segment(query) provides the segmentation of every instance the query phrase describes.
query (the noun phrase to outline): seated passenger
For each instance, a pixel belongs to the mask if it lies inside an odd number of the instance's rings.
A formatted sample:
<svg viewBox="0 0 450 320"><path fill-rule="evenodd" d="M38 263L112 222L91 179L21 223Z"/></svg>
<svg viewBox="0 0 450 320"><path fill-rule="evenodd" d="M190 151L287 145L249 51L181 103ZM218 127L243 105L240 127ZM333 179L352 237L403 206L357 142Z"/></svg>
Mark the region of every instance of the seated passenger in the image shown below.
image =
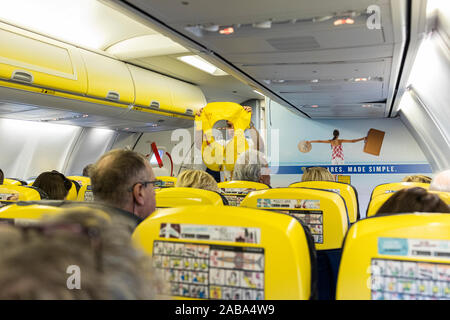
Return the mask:
<svg viewBox="0 0 450 320"><path fill-rule="evenodd" d="M302 176L302 182L305 181L335 181L334 177L333 176L329 171L327 168L319 167L309 167L311 168L306 168L306 169Z"/></svg>
<svg viewBox="0 0 450 320"><path fill-rule="evenodd" d="M437 191L450 192L450 170L446 170L437 174L432 180L430 184L429 190L432 191Z"/></svg>
<svg viewBox="0 0 450 320"><path fill-rule="evenodd" d="M120 211L126 215L134 215L138 221L142 221L154 211L156 206L154 186L157 182L149 162L140 154L131 150L115 149L104 154L93 166L89 173L90 175L94 200L113 207Z"/></svg>
<svg viewBox="0 0 450 320"><path fill-rule="evenodd" d="M430 177L423 175L409 175L411 176L404 177L402 180L402 182L411 182L426 183L430 183L432 179Z"/></svg>
<svg viewBox="0 0 450 320"><path fill-rule="evenodd" d="M437 194L429 193L426 189L419 187L415 187L409 188L402 189L394 193L379 209L375 215L386 214L407 213L422 212L450 213L450 208Z"/></svg>
<svg viewBox="0 0 450 320"><path fill-rule="evenodd" d="M115 300L130 299L155 299L157 290L164 283L152 267L150 257L134 247L128 233L118 226L103 218L104 213L96 210L79 208L66 210L63 214L47 219L36 225L12 226L1 226L0 231L0 249L2 253L0 257L0 300L46 300L111 299Z"/></svg>
<svg viewBox="0 0 450 320"><path fill-rule="evenodd" d="M202 189L216 192L220 193L221 192L215 179L208 173L204 171L200 170L185 170L177 177L177 181L175 187L186 187Z"/></svg>
<svg viewBox="0 0 450 320"><path fill-rule="evenodd" d="M236 181L251 181L256 182L263 183L270 186L270 170L268 167L268 163L263 153L259 152L260 151L250 149L243 153L239 156L234 167L232 179Z"/></svg>
<svg viewBox="0 0 450 320"><path fill-rule="evenodd" d="M44 172L39 175L33 183L33 187L37 187L45 192L50 200L64 200L68 194L68 193L72 186L72 182L68 179L62 174L55 170L49 172Z"/></svg>
<svg viewBox="0 0 450 320"><path fill-rule="evenodd" d="M0 168L0 184L1 186L4 182L4 174L2 170Z"/></svg>
<svg viewBox="0 0 450 320"><path fill-rule="evenodd" d="M83 171L82 176L87 177L89 177L89 170L91 170L93 166L92 164L90 164L86 165L83 169Z"/></svg>

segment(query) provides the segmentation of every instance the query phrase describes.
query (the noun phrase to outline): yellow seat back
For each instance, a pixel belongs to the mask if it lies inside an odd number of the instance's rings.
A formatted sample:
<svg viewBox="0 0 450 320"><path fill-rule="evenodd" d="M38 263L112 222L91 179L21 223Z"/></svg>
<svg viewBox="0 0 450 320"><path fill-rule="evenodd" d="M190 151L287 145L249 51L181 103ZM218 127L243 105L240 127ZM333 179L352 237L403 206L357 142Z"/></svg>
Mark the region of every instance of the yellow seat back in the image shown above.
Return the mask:
<svg viewBox="0 0 450 320"><path fill-rule="evenodd" d="M65 199L68 200L72 201L76 201L78 196L77 188L74 182L72 181L71 180L72 184L71 189L69 191Z"/></svg>
<svg viewBox="0 0 450 320"><path fill-rule="evenodd" d="M290 216L272 212L236 207L222 206L193 206L158 210L139 225L134 232L133 239L144 251L153 256L154 266L161 271L164 278L169 284L169 290L162 297L172 296L176 298L191 298L252 300L267 299L309 299L311 294L311 264L310 253L305 232L301 224Z"/></svg>
<svg viewBox="0 0 450 320"><path fill-rule="evenodd" d="M82 207L82 204L69 205L71 204L59 200L55 201L51 200L52 201L43 201L41 204L33 201L27 202L20 202L16 204L13 204L0 208L0 224L24 225L25 224L35 223L45 218L60 214L67 208L73 209ZM94 207L96 214L100 215L107 220L111 220L110 216L105 209L98 206ZM68 204L68 206L64 205Z"/></svg>
<svg viewBox="0 0 450 320"><path fill-rule="evenodd" d="M161 185L159 188L175 187L177 180L177 178L176 177L166 176L159 176L155 179L162 181Z"/></svg>
<svg viewBox="0 0 450 320"><path fill-rule="evenodd" d="M241 203L241 207L246 207L276 211L288 214L302 220L310 228L315 244L316 250L328 250L341 248L344 237L348 229L349 224L347 212L343 198L338 193L318 189L300 188L275 188L250 192Z"/></svg>
<svg viewBox="0 0 450 320"><path fill-rule="evenodd" d="M85 185L86 184L91 184L91 179L89 177L81 176L67 176L67 178L77 182L80 186L81 187ZM81 188L80 189L81 191Z"/></svg>
<svg viewBox="0 0 450 320"><path fill-rule="evenodd" d="M47 205L33 204L28 205L25 203L18 204L13 204L0 208L0 224L10 224L14 225L18 224L22 225L28 223L32 223L42 219L46 217L55 215L60 214L63 209L59 207Z"/></svg>
<svg viewBox="0 0 450 320"><path fill-rule="evenodd" d="M218 183L218 187L222 190L223 194L228 201L230 206L239 206L241 202L248 193L252 191L266 189L270 188L266 184L250 181L227 181Z"/></svg>
<svg viewBox="0 0 450 320"><path fill-rule="evenodd" d="M161 189L155 193L156 203L156 208L163 208L184 206L197 205L210 205L223 206L223 201L221 197L218 193L212 191L194 188L175 187L173 188L169 188Z"/></svg>
<svg viewBox="0 0 450 320"><path fill-rule="evenodd" d="M339 193L345 201L347 207L350 223L356 222L359 216L359 206L357 193L356 189L352 186L348 184L344 183L329 181L305 181L303 182L296 182L288 186L290 187L306 187L311 188L322 189L331 191Z"/></svg>
<svg viewBox="0 0 450 320"><path fill-rule="evenodd" d="M371 217L374 216L381 207L395 192L391 193L388 193L379 195L373 198L369 203L367 211L367 217ZM450 193L448 192L428 191L431 193L437 194L447 205L450 205Z"/></svg>
<svg viewBox="0 0 450 320"><path fill-rule="evenodd" d="M398 182L394 183L391 183L383 184L376 186L372 192L371 196L371 200L379 195L387 193L391 193L399 190L404 188L413 187L420 187L424 188L428 190L430 184L425 183L411 182Z"/></svg>
<svg viewBox="0 0 450 320"><path fill-rule="evenodd" d="M40 189L28 186L10 185L0 185L0 201L4 202L19 201L31 201L40 200L47 197Z"/></svg>
<svg viewBox="0 0 450 320"><path fill-rule="evenodd" d="M340 300L349 299L373 300L420 299L450 299L450 214L438 214L424 213L422 214L401 214L375 217L359 221L351 227L345 240L338 278L336 298Z"/></svg>
<svg viewBox="0 0 450 320"><path fill-rule="evenodd" d="M3 184L6 185L15 185L20 186L24 185L23 182L17 179L8 178L4 178Z"/></svg>
<svg viewBox="0 0 450 320"><path fill-rule="evenodd" d="M84 184L80 189L76 200L79 201L94 201L94 195L93 197L92 187L90 183L88 184Z"/></svg>

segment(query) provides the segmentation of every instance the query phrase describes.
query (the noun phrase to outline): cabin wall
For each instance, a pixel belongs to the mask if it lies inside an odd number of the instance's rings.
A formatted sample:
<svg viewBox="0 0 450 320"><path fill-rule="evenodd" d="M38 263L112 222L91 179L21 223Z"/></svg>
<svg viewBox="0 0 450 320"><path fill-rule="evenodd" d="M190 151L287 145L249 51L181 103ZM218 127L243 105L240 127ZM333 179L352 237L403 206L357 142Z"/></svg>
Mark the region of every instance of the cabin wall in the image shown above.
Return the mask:
<svg viewBox="0 0 450 320"><path fill-rule="evenodd" d="M400 181L404 177L411 174L420 174L431 175L431 168L422 150L399 118L385 119L322 120L312 120L298 116L275 102L268 101L268 135L269 145L268 156L273 174L271 180L273 187L285 187L294 182L301 181L302 167L319 166L329 166L330 171L341 179L349 181L357 190L359 195L360 209L361 216L364 217L371 192L375 186L379 184ZM298 143L302 140L327 140L332 139L333 129L338 129L340 133L339 139L355 139L367 136L370 127L385 132L384 138L379 157L363 152L364 142L345 143L343 147L344 153L344 165L331 166L331 144L313 143L311 152L305 153L299 152Z"/></svg>
<svg viewBox="0 0 450 320"><path fill-rule="evenodd" d="M3 171L6 177L12 177L23 179L39 175L42 171L54 170L63 171L67 159L79 136L82 131L81 127L66 125L51 124L47 123L6 119L0 119L0 167Z"/></svg>
<svg viewBox="0 0 450 320"><path fill-rule="evenodd" d="M450 57L448 46L445 41L446 36L436 31L428 38L422 42L416 57L409 80L410 90L404 93L400 102L400 117L418 142L435 172L450 168L450 109L449 105L450 97Z"/></svg>

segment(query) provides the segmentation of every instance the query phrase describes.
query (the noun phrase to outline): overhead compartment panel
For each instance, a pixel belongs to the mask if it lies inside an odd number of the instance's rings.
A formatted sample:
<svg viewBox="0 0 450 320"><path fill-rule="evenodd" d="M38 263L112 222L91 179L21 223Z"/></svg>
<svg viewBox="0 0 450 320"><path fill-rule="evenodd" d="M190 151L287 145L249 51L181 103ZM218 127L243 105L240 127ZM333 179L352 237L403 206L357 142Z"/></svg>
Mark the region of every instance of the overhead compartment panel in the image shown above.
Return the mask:
<svg viewBox="0 0 450 320"><path fill-rule="evenodd" d="M195 112L206 105L206 100L204 95L200 88L191 84L180 81L171 78L172 83L171 87L172 93L172 98L174 106L174 111L179 110L184 110L185 113L191 115L195 114Z"/></svg>
<svg viewBox="0 0 450 320"><path fill-rule="evenodd" d="M171 90L172 79L150 71L131 65L127 64L133 79L135 87L135 105L140 107L154 109L168 110L173 111L173 104Z"/></svg>
<svg viewBox="0 0 450 320"><path fill-rule="evenodd" d="M93 97L125 104L134 104L134 85L129 71L125 63L105 56L88 51L83 49L79 49L86 65L88 81L87 95Z"/></svg>
<svg viewBox="0 0 450 320"><path fill-rule="evenodd" d="M23 84L65 91L77 94L85 94L87 86L86 75L82 59L76 48L64 43L56 41L22 30L4 24L0 24L0 41L3 45L0 48L0 78L4 80L17 82Z"/></svg>

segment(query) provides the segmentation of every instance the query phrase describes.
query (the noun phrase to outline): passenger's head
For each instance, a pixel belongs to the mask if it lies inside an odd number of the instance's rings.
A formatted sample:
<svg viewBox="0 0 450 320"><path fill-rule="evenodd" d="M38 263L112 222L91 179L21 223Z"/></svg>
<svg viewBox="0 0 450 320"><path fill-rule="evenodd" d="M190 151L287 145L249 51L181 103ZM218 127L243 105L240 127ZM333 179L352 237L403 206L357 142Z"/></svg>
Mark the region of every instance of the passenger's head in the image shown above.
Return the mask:
<svg viewBox="0 0 450 320"><path fill-rule="evenodd" d="M2 170L0 168L0 184L1 186L4 182L4 174Z"/></svg>
<svg viewBox="0 0 450 320"><path fill-rule="evenodd" d="M404 213L425 212L450 213L450 208L437 194L429 193L426 189L418 187L411 188L402 189L394 193L379 209L376 214Z"/></svg>
<svg viewBox="0 0 450 320"><path fill-rule="evenodd" d="M236 161L233 172L232 180L259 182L270 186L270 170L268 167L268 163L265 158L264 154L256 150L250 149L240 155Z"/></svg>
<svg viewBox="0 0 450 320"><path fill-rule="evenodd" d="M72 208L53 218L47 219L36 225L0 227L0 246L2 253L0 257L0 299L21 299L32 300L55 299L154 299L157 287L161 285L159 277L152 268L150 258L132 245L130 235L119 226L112 223L105 213L85 208Z"/></svg>
<svg viewBox="0 0 450 320"><path fill-rule="evenodd" d="M333 132L333 139L331 140L334 140L338 138L340 133L339 130L335 129Z"/></svg>
<svg viewBox="0 0 450 320"><path fill-rule="evenodd" d="M54 200L64 200L72 186L72 182L62 174L55 170L49 172L44 172L39 175L33 183L33 186L38 188L44 191L48 195L49 199Z"/></svg>
<svg viewBox="0 0 450 320"><path fill-rule="evenodd" d="M91 180L93 194L96 201L100 201L113 206L133 213L141 218L145 218L151 214L155 209L155 194L153 184L148 182L155 181L155 177L149 162L141 155L131 150L115 149L105 154L97 161L89 172Z"/></svg>
<svg viewBox="0 0 450 320"><path fill-rule="evenodd" d="M204 171L200 170L186 170L181 173L177 178L176 187L184 187L197 188L216 192L220 192L216 180L208 173Z"/></svg>
<svg viewBox="0 0 450 320"><path fill-rule="evenodd" d="M83 171L82 175L86 177L89 177L89 170L94 166L91 164L86 165L83 169Z"/></svg>
<svg viewBox="0 0 450 320"><path fill-rule="evenodd" d="M439 191L450 192L450 170L446 170L437 174L432 180L430 184L429 190L432 191Z"/></svg>
<svg viewBox="0 0 450 320"><path fill-rule="evenodd" d="M306 168L306 169L302 176L302 180L300 181L335 181L334 177L333 176L329 171L327 168L319 167L309 167L311 168Z"/></svg>
<svg viewBox="0 0 450 320"><path fill-rule="evenodd" d="M430 177L423 175L409 175L411 176L407 176L402 179L402 182L411 182L426 183L430 183L432 179Z"/></svg>

